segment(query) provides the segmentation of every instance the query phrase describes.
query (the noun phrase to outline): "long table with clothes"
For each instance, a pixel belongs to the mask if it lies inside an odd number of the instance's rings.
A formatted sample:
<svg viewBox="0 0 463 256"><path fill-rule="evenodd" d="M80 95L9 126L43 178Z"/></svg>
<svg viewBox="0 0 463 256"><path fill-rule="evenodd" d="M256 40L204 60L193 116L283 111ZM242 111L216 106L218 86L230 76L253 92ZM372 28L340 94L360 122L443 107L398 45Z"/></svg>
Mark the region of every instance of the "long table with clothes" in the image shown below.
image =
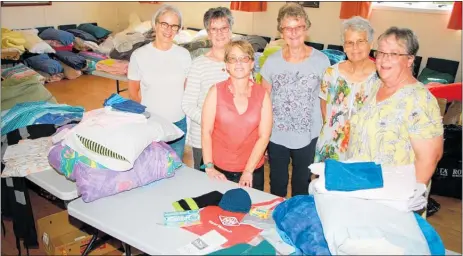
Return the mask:
<svg viewBox="0 0 463 256"><path fill-rule="evenodd" d="M413 212L409 199L414 198L416 182L414 167L386 167L370 162L346 163L330 160L309 168L321 178L312 183L311 195L297 196L286 200L267 193L249 188L240 188L236 183L211 179L204 173L185 166L167 143L185 135L175 125L153 114L146 115L144 106L113 93L103 104L104 108L89 111L81 116L58 114L54 111L60 107L63 111L80 113L81 109L50 105L43 103L27 104L12 112L2 113L2 129L6 127L9 132L2 137L2 175L18 173L19 177L1 179L7 188L6 208L19 216L14 222L17 239L37 246L37 238L26 185L16 186L42 166L41 176L35 175L37 184L56 194L67 195L63 186L57 185L58 177L75 181L79 197L67 205L69 215L94 229L93 238L82 254L86 255L101 242L96 239L100 231L127 244L126 254L130 255L130 246L150 254L201 254L226 255L252 252L261 255L292 254L327 255L345 254L349 255L382 253L395 254L443 255L446 251L439 236L428 222ZM63 176L45 179L50 165ZM46 108L52 116L43 117ZM354 172L361 175L349 175Z"/></svg>
<svg viewBox="0 0 463 256"><path fill-rule="evenodd" d="M41 161L29 161L25 158L19 158L9 163L14 167L7 167L8 163L5 160L5 154L9 146L17 145L24 140L33 140L48 137L56 133L60 125L79 121L83 113L83 108L45 102L27 102L23 103L19 103L10 109L2 111L1 130L2 134L1 141L1 155L2 159L1 168L2 175L1 184L3 193L1 195L2 199L1 203L2 221L4 217L12 219L17 248L21 254L20 243L22 239L25 249L38 247L36 229L29 194L27 179L27 173L31 172L30 180L40 186L44 185L44 183L53 182L54 186L61 191L63 189L64 194L58 193L58 191L48 187L52 194L58 197L62 195L65 200L73 198L76 194L75 187L62 176L62 179L55 179L60 175L51 169L43 154L39 157ZM36 175L32 173L39 171L45 172ZM47 178L54 177L52 180L42 180Z"/></svg>

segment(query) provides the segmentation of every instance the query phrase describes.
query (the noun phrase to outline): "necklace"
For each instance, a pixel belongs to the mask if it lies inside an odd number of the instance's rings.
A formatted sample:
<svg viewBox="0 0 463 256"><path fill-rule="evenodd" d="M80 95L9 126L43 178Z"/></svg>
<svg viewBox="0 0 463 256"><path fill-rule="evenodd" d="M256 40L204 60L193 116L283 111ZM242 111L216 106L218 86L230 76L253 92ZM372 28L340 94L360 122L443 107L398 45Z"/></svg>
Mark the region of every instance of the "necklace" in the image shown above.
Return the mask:
<svg viewBox="0 0 463 256"><path fill-rule="evenodd" d="M217 60L221 62L222 66L222 69L221 69L224 73L226 70L225 64L223 60L221 60L216 56L215 55L213 51L214 50L209 51L211 52L211 57L212 57Z"/></svg>

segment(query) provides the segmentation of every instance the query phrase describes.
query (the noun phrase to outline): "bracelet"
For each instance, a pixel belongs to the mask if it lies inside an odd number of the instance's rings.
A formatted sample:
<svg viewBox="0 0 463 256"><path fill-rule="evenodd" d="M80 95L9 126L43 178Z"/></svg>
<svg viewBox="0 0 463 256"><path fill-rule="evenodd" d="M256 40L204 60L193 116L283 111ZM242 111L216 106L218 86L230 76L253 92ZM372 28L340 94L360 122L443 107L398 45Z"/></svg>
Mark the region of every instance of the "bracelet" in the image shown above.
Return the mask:
<svg viewBox="0 0 463 256"><path fill-rule="evenodd" d="M214 166L215 165L211 162L209 162L209 163L201 165L200 168L201 169L213 168Z"/></svg>

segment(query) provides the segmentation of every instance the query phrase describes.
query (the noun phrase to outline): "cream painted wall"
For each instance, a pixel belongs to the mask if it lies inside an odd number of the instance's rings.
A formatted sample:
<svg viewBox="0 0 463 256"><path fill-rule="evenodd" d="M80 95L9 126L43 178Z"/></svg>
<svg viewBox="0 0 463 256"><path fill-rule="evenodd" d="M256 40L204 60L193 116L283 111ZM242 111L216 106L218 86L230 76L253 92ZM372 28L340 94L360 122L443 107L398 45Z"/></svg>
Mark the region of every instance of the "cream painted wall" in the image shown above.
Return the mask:
<svg viewBox="0 0 463 256"><path fill-rule="evenodd" d="M14 7L1 7L1 26L9 29L18 28L24 28L46 26L54 26L68 24L77 24L89 22L96 22L102 26L111 30L118 30L118 18L117 11L119 10L118 6L119 2L52 2L52 5L48 6Z"/></svg>
<svg viewBox="0 0 463 256"><path fill-rule="evenodd" d="M90 22L97 22L104 27L116 31L120 31L128 27L130 14L135 12L143 21L150 20L155 11L159 8L160 4L141 4L137 2L53 2L52 6L24 7L11 7L1 8L1 19L2 27L11 28L20 28ZM421 67L424 67L429 56L461 61L461 31L450 30L446 28L449 15L445 14L384 10L374 9L369 20L376 31L375 37L391 26L407 27L415 31L420 41L420 49L418 53L423 59ZM306 8L313 25L308 32L308 37L310 41L328 44L340 44L340 30L342 21L338 18L341 2L322 2L319 8ZM285 2L268 2L268 11L261 13L233 12L235 23L233 31L238 33L253 34L274 37L279 36L276 29L278 10ZM167 2L180 8L184 16L185 26L190 27L203 28L202 20L204 12L209 8L220 6L229 6L231 2ZM457 81L461 81L461 62L459 69Z"/></svg>
<svg viewBox="0 0 463 256"><path fill-rule="evenodd" d="M385 10L373 9L369 20L376 32L375 39L390 26L408 27L416 33L420 42L420 48L418 55L423 57L421 68L424 67L429 56L454 60L461 62L461 32L447 29L449 14L414 12ZM329 44L341 44L341 21L339 17L341 2L321 2L319 8L305 8L313 25L308 32L308 40L315 42L324 43L325 47ZM280 36L276 30L278 10L285 2L268 2L268 8L266 12L259 13L233 12L235 20L234 32L275 37ZM185 18L185 25L191 27L202 28L202 17L207 8L219 6L229 6L229 2L168 2L180 8ZM134 11L144 20L150 19L152 14L159 8L160 4L145 4L121 2L119 6L119 21L122 29L127 27L129 14ZM461 82L461 63L456 80Z"/></svg>

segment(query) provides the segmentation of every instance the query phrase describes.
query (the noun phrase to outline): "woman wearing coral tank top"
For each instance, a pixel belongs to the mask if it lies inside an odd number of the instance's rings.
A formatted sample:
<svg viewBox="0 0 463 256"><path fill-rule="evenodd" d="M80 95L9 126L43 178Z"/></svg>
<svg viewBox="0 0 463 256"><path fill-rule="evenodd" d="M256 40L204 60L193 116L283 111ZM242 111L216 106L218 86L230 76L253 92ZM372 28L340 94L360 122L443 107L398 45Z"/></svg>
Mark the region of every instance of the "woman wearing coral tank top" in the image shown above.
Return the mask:
<svg viewBox="0 0 463 256"><path fill-rule="evenodd" d="M230 74L230 78L211 87L203 105L201 126L202 134L203 166L208 176L212 178L237 182L241 185L263 190L264 186L264 153L268 144L272 128L272 108L270 98L266 90L261 86L256 84L249 78L254 64L254 54L252 46L247 41L232 41L225 47L225 58L227 70Z"/></svg>

